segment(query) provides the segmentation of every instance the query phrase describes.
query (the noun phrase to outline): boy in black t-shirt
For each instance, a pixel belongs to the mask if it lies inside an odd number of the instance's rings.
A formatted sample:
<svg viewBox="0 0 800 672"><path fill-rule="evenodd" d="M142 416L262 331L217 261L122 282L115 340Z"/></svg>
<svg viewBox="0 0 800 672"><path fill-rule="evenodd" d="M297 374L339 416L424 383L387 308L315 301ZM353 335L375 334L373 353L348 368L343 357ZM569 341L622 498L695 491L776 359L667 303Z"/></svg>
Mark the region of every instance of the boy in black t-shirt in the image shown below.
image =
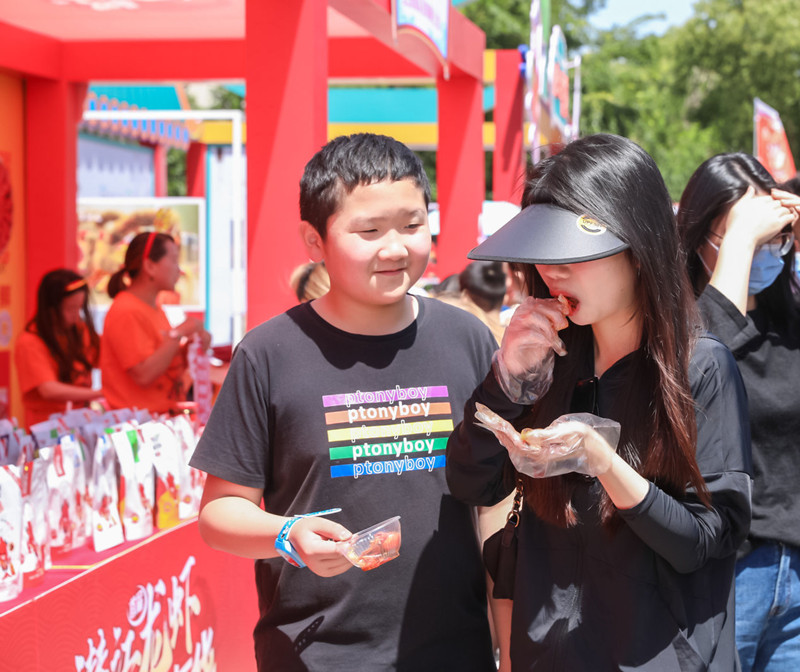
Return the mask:
<svg viewBox="0 0 800 672"><path fill-rule="evenodd" d="M298 306L250 331L240 344L191 464L209 473L201 506L200 531L212 547L255 559L260 616L254 635L259 670L451 670L483 672L494 669L486 611L484 574L470 508L451 497L444 476L446 438L462 417L464 403L489 369L495 342L487 328L465 311L407 293L426 268L431 242L426 213L431 190L419 159L405 145L385 136L362 134L333 139L308 162L301 183L302 236L312 260L324 261L330 277L330 292L318 299ZM371 571L355 570L336 545L354 532L396 515L401 517L402 541L398 558ZM340 512L306 518L301 515L337 508Z"/></svg>

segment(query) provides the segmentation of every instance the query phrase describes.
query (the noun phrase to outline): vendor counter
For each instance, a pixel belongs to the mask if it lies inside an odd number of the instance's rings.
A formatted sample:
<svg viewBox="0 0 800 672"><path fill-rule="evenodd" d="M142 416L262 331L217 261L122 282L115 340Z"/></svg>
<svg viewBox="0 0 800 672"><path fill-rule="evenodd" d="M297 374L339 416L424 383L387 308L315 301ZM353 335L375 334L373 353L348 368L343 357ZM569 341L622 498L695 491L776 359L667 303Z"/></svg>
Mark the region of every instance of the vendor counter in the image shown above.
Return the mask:
<svg viewBox="0 0 800 672"><path fill-rule="evenodd" d="M0 603L0 672L214 672L252 672L255 668L252 633L258 614L252 561L210 549L201 539L196 518L137 542L129 542L99 554L85 547L55 559L40 585L25 589L16 600Z"/></svg>

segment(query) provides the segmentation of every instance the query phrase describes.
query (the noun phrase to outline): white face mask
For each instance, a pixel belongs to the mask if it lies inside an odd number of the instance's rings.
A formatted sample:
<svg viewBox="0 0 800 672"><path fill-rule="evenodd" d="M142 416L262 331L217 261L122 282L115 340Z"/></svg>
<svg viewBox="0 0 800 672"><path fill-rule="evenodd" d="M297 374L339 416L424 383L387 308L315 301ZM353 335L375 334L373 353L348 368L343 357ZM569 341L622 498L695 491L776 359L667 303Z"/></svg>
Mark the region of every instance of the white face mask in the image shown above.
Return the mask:
<svg viewBox="0 0 800 672"><path fill-rule="evenodd" d="M713 273L706 263L702 255L697 253L698 258L706 271L709 278L710 279ZM708 236L705 236L705 239L708 244L712 246L718 256L719 255L720 247L713 242Z"/></svg>

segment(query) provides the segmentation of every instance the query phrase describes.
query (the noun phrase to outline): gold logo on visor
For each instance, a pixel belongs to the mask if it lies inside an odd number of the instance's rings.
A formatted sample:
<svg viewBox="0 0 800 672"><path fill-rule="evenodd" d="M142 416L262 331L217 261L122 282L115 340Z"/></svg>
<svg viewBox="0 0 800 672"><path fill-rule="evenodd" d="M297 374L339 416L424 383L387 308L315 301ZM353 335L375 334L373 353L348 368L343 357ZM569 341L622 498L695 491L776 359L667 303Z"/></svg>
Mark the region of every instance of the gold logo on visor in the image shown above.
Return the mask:
<svg viewBox="0 0 800 672"><path fill-rule="evenodd" d="M592 235L598 235L602 234L607 230L606 226L594 219L585 215L582 215L577 218L576 223L579 229L584 233Z"/></svg>

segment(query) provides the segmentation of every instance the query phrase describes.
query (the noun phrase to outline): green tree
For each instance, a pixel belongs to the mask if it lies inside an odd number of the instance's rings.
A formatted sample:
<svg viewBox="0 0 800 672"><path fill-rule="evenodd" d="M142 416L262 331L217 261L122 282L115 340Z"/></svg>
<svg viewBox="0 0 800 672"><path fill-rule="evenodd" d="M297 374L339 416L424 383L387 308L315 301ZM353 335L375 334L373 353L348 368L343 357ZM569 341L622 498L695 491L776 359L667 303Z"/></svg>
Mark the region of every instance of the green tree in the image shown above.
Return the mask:
<svg viewBox="0 0 800 672"><path fill-rule="evenodd" d="M713 127L719 139L717 151L753 151L753 98L757 97L778 110L781 115L791 147L800 149L800 18L800 0L702 0L695 5L693 17L675 32L675 95L685 100L687 117L707 128Z"/></svg>
<svg viewBox="0 0 800 672"><path fill-rule="evenodd" d="M530 0L477 0L460 8L464 15L481 28L486 34L486 47L490 49L513 49L530 43ZM551 23L560 25L571 48L576 49L590 42L594 33L589 22L590 15L605 6L607 0L551 0Z"/></svg>
<svg viewBox="0 0 800 672"><path fill-rule="evenodd" d="M676 76L674 64L675 39L672 34L660 38L654 35L637 36L646 16L625 26L599 33L595 46L584 54L582 68L582 114L580 131L582 135L601 132L618 134L634 140L653 156L659 166L674 200L678 200L688 178L696 167L712 153L717 141L715 129L687 119L684 101L674 93Z"/></svg>

